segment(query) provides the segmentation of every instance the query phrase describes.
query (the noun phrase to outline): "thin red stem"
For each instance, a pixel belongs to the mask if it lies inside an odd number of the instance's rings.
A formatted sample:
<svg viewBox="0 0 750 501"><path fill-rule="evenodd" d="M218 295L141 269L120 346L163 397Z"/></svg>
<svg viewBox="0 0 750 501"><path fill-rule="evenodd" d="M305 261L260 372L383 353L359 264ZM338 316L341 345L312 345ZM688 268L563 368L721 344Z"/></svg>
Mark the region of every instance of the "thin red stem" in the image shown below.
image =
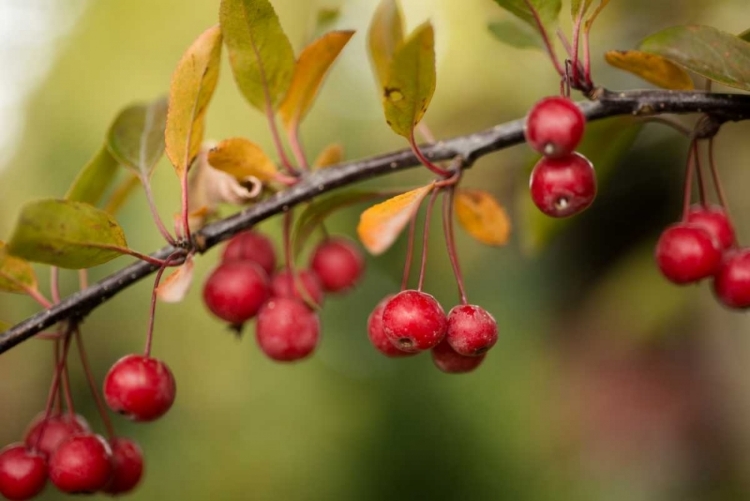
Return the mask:
<svg viewBox="0 0 750 501"><path fill-rule="evenodd" d="M25 292L33 299L45 309L49 309L53 304L46 298L43 295L40 291L34 288L25 286L26 285L18 283L23 287Z"/></svg>
<svg viewBox="0 0 750 501"><path fill-rule="evenodd" d="M149 318L147 330L147 335L144 353L146 357L149 357L151 353L155 320L155 313L157 301L157 290L162 276L164 272L177 252L171 255L165 260L163 265L159 268L156 274L151 299L149 313Z"/></svg>
<svg viewBox="0 0 750 501"><path fill-rule="evenodd" d="M156 225L158 230L164 239L171 245L175 245L176 241L169 232L159 214L155 202L149 178L143 175L138 175L139 178L144 190L149 208L153 219ZM186 224L186 222L183 215L183 224ZM183 205L182 210L185 210Z"/></svg>
<svg viewBox="0 0 750 501"><path fill-rule="evenodd" d="M689 149L686 170L683 193L683 220L687 219L690 208L692 189L692 180L694 168L694 151L692 147Z"/></svg>
<svg viewBox="0 0 750 501"><path fill-rule="evenodd" d="M86 269L82 269L78 271L79 285L80 290L84 290L84 289L88 288L88 272Z"/></svg>
<svg viewBox="0 0 750 501"><path fill-rule="evenodd" d="M578 88L579 86L579 56L578 58L580 39L581 25L586 1L580 3L579 10L576 16L573 26L572 56L573 78L573 87Z"/></svg>
<svg viewBox="0 0 750 501"><path fill-rule="evenodd" d="M62 363L62 377L63 393L66 405L71 419L75 419L75 411L70 382L67 360L68 348L70 343L71 333L69 330L65 335L65 342L68 346L65 347Z"/></svg>
<svg viewBox="0 0 750 501"><path fill-rule="evenodd" d="M187 167L181 177L181 213L183 237L189 242L191 241L191 231L189 225L189 192L188 171Z"/></svg>
<svg viewBox="0 0 750 501"><path fill-rule="evenodd" d="M293 263L294 261L293 256L291 234L293 219L293 212L291 209L284 213L283 220L283 234L282 236L285 261L285 265L290 277L294 277L293 270Z"/></svg>
<svg viewBox="0 0 750 501"><path fill-rule="evenodd" d="M50 269L50 290L52 298L53 303L60 303L59 275L59 268L53 265Z"/></svg>
<svg viewBox="0 0 750 501"><path fill-rule="evenodd" d="M65 363L70 342L70 336L66 336L63 343L62 356L58 358L57 353L56 356L57 362L51 386L49 390L45 407L45 413L42 425L38 436L36 442L32 447L35 451L38 449L45 430L46 424L52 413L55 401L58 395L58 389L60 386L60 382L64 365Z"/></svg>
<svg viewBox="0 0 750 501"><path fill-rule="evenodd" d="M558 59L548 34L534 5L528 0L524 0L526 4L533 16L538 29L542 38L547 51L554 66L559 75L563 77L565 73Z"/></svg>
<svg viewBox="0 0 750 501"><path fill-rule="evenodd" d="M413 152L420 162L431 171L436 174L442 177L448 177L451 173L447 170L435 164L425 157L417 144L413 132L412 134L409 143Z"/></svg>
<svg viewBox="0 0 750 501"><path fill-rule="evenodd" d="M707 202L705 185L703 175L703 171L700 158L700 154L697 140L694 140L691 145L696 165L696 171L698 183L699 192L699 196L700 202L703 207L706 207L708 202Z"/></svg>
<svg viewBox="0 0 750 501"><path fill-rule="evenodd" d="M436 188L431 192L426 211L423 232L423 240L422 255L420 271L417 290L422 291L426 268L429 240L429 232L432 214L435 201L440 190Z"/></svg>
<svg viewBox="0 0 750 501"><path fill-rule="evenodd" d="M110 440L112 440L116 437L114 428L107 412L106 408L97 388L90 366L80 331L77 327L74 332L79 355L81 362L91 393L94 398L97 408Z"/></svg>
<svg viewBox="0 0 750 501"><path fill-rule="evenodd" d="M415 211L412 215L410 219L405 262L401 287L401 291L406 290L410 273L413 256L414 245L416 230L416 223L418 211Z"/></svg>
<svg viewBox="0 0 750 501"><path fill-rule="evenodd" d="M708 140L708 152L710 169L714 185L719 202L728 214L729 210L726 195L718 173L718 171L715 160L714 151L714 139L713 137Z"/></svg>
<svg viewBox="0 0 750 501"><path fill-rule="evenodd" d="M299 166L304 170L308 170L309 166L299 134L299 124L297 124L288 130L289 143L296 161Z"/></svg>
<svg viewBox="0 0 750 501"><path fill-rule="evenodd" d="M460 299L462 304L468 304L467 296L463 276L460 267L456 249L453 225L453 201L455 190L455 186L447 187L447 192L444 196L443 201L443 229L446 242L446 246L456 282L458 287Z"/></svg>
<svg viewBox="0 0 750 501"><path fill-rule="evenodd" d="M267 90L266 91L266 116L272 136L274 144L282 164L289 174L295 176L297 173L293 167L285 151L278 128L275 118L274 110L271 105Z"/></svg>

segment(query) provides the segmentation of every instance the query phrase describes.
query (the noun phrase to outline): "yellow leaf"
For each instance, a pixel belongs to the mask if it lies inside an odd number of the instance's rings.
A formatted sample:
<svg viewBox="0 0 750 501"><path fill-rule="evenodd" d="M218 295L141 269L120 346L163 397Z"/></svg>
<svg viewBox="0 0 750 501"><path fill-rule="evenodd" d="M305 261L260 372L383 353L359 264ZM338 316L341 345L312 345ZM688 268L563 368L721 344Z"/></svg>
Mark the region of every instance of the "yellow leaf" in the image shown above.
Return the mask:
<svg viewBox="0 0 750 501"><path fill-rule="evenodd" d="M333 143L320 152L313 164L313 168L318 169L324 168L341 163L344 156L344 150L342 145L338 143Z"/></svg>
<svg viewBox="0 0 750 501"><path fill-rule="evenodd" d="M665 89L676 90L694 90L694 84L689 74L685 70L663 57L658 55L634 50L627 51L609 51L605 53L605 59L610 65L634 74L647 81Z"/></svg>
<svg viewBox="0 0 750 501"><path fill-rule="evenodd" d="M361 215L357 230L360 239L367 250L374 255L383 254L392 244L418 210L421 203L434 187L434 182L425 186L396 196L373 206L364 211Z"/></svg>
<svg viewBox="0 0 750 501"><path fill-rule="evenodd" d="M35 273L30 263L23 259L8 254L6 250L6 244L0 240L0 291L16 293L25 293L29 290L35 290L37 287L37 281Z"/></svg>
<svg viewBox="0 0 750 501"><path fill-rule="evenodd" d="M467 189L461 189L456 192L454 206L459 223L469 234L482 243L494 246L501 246L506 244L511 230L511 224L506 212L491 194L483 190Z"/></svg>
<svg viewBox="0 0 750 501"><path fill-rule="evenodd" d="M309 110L328 70L341 51L353 35L355 31L332 31L319 38L306 47L301 53L296 64L291 84L284 100L279 108L279 114L287 130L295 129Z"/></svg>
<svg viewBox="0 0 750 501"><path fill-rule="evenodd" d="M382 0L373 15L368 34L369 54L380 87L384 87L388 76L390 67L394 54L403 41L404 23L401 11L396 0Z"/></svg>
<svg viewBox="0 0 750 501"><path fill-rule="evenodd" d="M208 151L208 161L211 166L232 176L238 180L243 180L249 176L253 176L264 182L271 181L278 172L275 164L263 151L258 145L244 138L231 138L222 141Z"/></svg>

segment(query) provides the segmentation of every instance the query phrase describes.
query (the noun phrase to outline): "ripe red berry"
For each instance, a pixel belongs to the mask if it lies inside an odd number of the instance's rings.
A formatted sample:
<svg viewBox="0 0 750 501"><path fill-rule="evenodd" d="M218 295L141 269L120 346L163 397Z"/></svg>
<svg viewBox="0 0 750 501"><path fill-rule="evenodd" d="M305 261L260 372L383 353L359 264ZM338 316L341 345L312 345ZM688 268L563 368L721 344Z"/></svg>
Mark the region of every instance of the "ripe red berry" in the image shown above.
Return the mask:
<svg viewBox="0 0 750 501"><path fill-rule="evenodd" d="M110 442L112 453L112 466L113 468L111 480L104 490L109 494L121 494L129 492L134 489L141 479L143 472L143 456L141 450L135 442L126 438L116 438Z"/></svg>
<svg viewBox="0 0 750 501"><path fill-rule="evenodd" d="M686 218L685 222L697 225L709 233L715 240L721 249L726 249L732 246L735 241L735 232L726 212L721 206L711 205L712 206L693 205L690 210Z"/></svg>
<svg viewBox="0 0 750 501"><path fill-rule="evenodd" d="M684 284L694 282L712 275L717 271L721 261L721 253L715 240L702 228L693 224L678 223L670 226L662 233L657 244L655 254L657 264L663 275L671 281L677 284Z"/></svg>
<svg viewBox="0 0 750 501"><path fill-rule="evenodd" d="M16 443L7 446L0 451L0 495L9 500L29 500L41 492L46 484L48 470L46 460L40 452L34 452L21 443Z"/></svg>
<svg viewBox="0 0 750 501"><path fill-rule="evenodd" d="M311 259L310 267L319 277L324 290L328 292L342 292L354 286L363 273L365 264L364 259L360 251L353 242L343 238L331 238L318 245Z"/></svg>
<svg viewBox="0 0 750 501"><path fill-rule="evenodd" d="M487 354L483 354L476 356L467 356L457 353L445 339L431 350L434 364L443 372L452 374L465 373L472 371L481 364Z"/></svg>
<svg viewBox="0 0 750 501"><path fill-rule="evenodd" d="M526 118L524 130L526 140L533 149L548 157L560 157L568 155L573 152L579 143L583 135L585 124L585 117L578 107L569 99L561 96L546 97L533 106Z"/></svg>
<svg viewBox="0 0 750 501"><path fill-rule="evenodd" d="M176 386L174 378L168 366L163 362L157 359L141 355L131 354L120 359L111 367L104 380L104 395L107 403L112 410L122 414L135 421L151 421L157 419L168 411L174 402L176 393Z"/></svg>
<svg viewBox="0 0 750 501"><path fill-rule="evenodd" d="M260 266L251 261L230 261L222 263L212 271L204 285L203 298L206 305L212 313L221 319L236 325L240 325L256 315L259 309L268 298L270 293L270 282L268 276Z"/></svg>
<svg viewBox="0 0 750 501"><path fill-rule="evenodd" d="M255 231L249 230L236 235L229 240L222 255L222 261L226 262L238 260L243 261L251 261L260 265L269 276L275 271L276 265L276 253L273 245L270 239L264 235Z"/></svg>
<svg viewBox="0 0 750 501"><path fill-rule="evenodd" d="M750 307L750 250L744 249L738 251L730 252L726 255L715 276L713 285L715 293L719 300L728 307L741 309Z"/></svg>
<svg viewBox="0 0 750 501"><path fill-rule="evenodd" d="M311 301L314 305L321 306L323 302L324 294L320 280L316 274L309 270L301 270L296 273L298 279L294 279L287 269L274 275L271 281L271 295L274 297L291 297L299 299L304 302Z"/></svg>
<svg viewBox="0 0 750 501"><path fill-rule="evenodd" d="M40 413L34 419L26 431L24 441L29 448L38 450L47 457L51 455L63 441L73 434L89 431L89 426L85 419L79 415L72 417L69 413L53 415L49 417L45 425L45 413Z"/></svg>
<svg viewBox="0 0 750 501"><path fill-rule="evenodd" d="M320 335L320 326L317 314L298 299L281 297L279 298L271 298L261 309L258 315L256 327L256 337L261 350L270 358L277 361L294 361L302 359L311 354L317 345Z"/></svg>
<svg viewBox="0 0 750 501"><path fill-rule="evenodd" d="M87 433L72 436L62 443L50 458L49 463L49 477L53 484L60 490L67 493L93 493L101 490L106 487L111 478L112 473L111 450L106 441L99 435Z"/></svg>
<svg viewBox="0 0 750 501"><path fill-rule="evenodd" d="M567 217L578 213L589 207L595 198L597 191L596 175L592 164L587 158L577 152L560 158L541 158L532 171L530 179L530 191L533 202L544 213L552 217Z"/></svg>
<svg viewBox="0 0 750 501"><path fill-rule="evenodd" d="M386 304L382 318L384 331L387 337L395 346L404 351L417 352L431 348L436 345L444 338L447 327L447 320L443 309L436 299L429 294L414 290L405 290L396 295Z"/></svg>
<svg viewBox="0 0 750 501"><path fill-rule="evenodd" d="M446 340L457 353L466 356L477 356L489 350L496 342L498 337L496 321L488 312L479 306L471 305L458 305L449 312L448 319L448 325L446 333Z"/></svg>
<svg viewBox="0 0 750 501"><path fill-rule="evenodd" d="M406 352L401 350L392 343L385 334L383 326L383 312L387 303L395 296L389 294L379 302L369 316L367 324L368 336L371 342L376 349L383 354L389 357L404 357L414 355L417 352Z"/></svg>

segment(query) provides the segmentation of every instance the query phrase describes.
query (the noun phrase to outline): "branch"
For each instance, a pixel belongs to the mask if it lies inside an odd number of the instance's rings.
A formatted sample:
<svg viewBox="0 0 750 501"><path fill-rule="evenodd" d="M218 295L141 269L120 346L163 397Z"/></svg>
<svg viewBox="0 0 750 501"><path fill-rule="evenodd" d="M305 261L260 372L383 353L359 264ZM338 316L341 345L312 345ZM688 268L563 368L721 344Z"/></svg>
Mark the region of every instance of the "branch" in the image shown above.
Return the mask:
<svg viewBox="0 0 750 501"><path fill-rule="evenodd" d="M399 151L362 160L349 162L308 174L296 185L234 215L206 226L195 234L195 239L203 252L236 234L262 221L323 193L367 179L421 165L410 149ZM718 125L725 122L750 119L750 95L648 90L617 92L598 90L594 100L578 103L589 121L620 115L648 116L675 113L705 113ZM60 321L68 319L82 320L88 313L126 288L154 272L158 267L139 260L104 279L19 323L0 335L0 354ZM515 120L486 130L425 146L422 151L431 162L463 157L467 166L482 156L524 142L523 120ZM164 260L177 249L168 245L150 256Z"/></svg>

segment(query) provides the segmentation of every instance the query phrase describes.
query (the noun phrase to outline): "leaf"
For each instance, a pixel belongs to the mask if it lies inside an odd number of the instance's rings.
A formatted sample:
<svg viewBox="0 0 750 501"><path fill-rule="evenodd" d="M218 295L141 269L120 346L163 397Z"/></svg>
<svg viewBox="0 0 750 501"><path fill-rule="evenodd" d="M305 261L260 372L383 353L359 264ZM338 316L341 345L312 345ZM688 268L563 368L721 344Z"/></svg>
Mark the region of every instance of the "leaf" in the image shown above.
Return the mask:
<svg viewBox="0 0 750 501"><path fill-rule="evenodd" d="M316 18L316 29L322 29L338 20L341 13L339 8L322 8L317 11Z"/></svg>
<svg viewBox="0 0 750 501"><path fill-rule="evenodd" d="M133 173L129 173L131 174L115 188L109 199L104 207L104 211L112 215L117 213L130 196L141 183L139 177Z"/></svg>
<svg viewBox="0 0 750 501"><path fill-rule="evenodd" d="M88 203L93 205L97 204L113 180L118 170L118 162L105 147L102 147L77 175L65 197L68 200Z"/></svg>
<svg viewBox="0 0 750 501"><path fill-rule="evenodd" d="M488 24L488 28L493 37L503 43L518 48L533 48L544 49L543 43L538 32L531 30L527 25L521 24L512 20L493 22Z"/></svg>
<svg viewBox="0 0 750 501"><path fill-rule="evenodd" d="M5 242L0 241L0 291L15 293L25 293L29 290L33 290L37 289L37 281L35 273L30 263L20 258L12 256L7 253ZM0 331L5 330L0 327Z"/></svg>
<svg viewBox="0 0 750 501"><path fill-rule="evenodd" d="M264 182L271 181L278 172L275 164L258 145L244 138L231 138L222 141L208 151L208 162L213 168L227 173L239 180L252 176Z"/></svg>
<svg viewBox="0 0 750 501"><path fill-rule="evenodd" d="M121 163L146 179L151 175L155 166L164 153L165 143L165 133L168 103L166 98L162 98L150 103L135 104L126 108L116 117L107 134L107 146L112 155Z"/></svg>
<svg viewBox="0 0 750 501"><path fill-rule="evenodd" d="M309 110L315 98L325 76L330 67L354 33L354 31L332 31L319 38L303 49L295 66L293 77L288 91L278 111L282 121L288 130L296 129Z"/></svg>
<svg viewBox="0 0 750 501"><path fill-rule="evenodd" d="M491 194L483 190L469 189L458 189L454 201L454 206L459 223L469 234L482 243L493 246L502 246L506 244L511 230L511 224L506 212Z"/></svg>
<svg viewBox="0 0 750 501"><path fill-rule="evenodd" d="M435 89L436 81L434 42L434 32L431 24L427 22L416 29L396 52L390 67L389 75L383 88L383 103L386 120L392 129L398 134L410 139L414 128L427 110Z"/></svg>
<svg viewBox="0 0 750 501"><path fill-rule="evenodd" d="M329 145L320 152L313 163L313 169L321 169L341 163L344 157L344 147L339 143L334 143Z"/></svg>
<svg viewBox="0 0 750 501"><path fill-rule="evenodd" d="M357 230L360 239L367 250L374 255L382 254L392 245L409 221L417 212L421 203L434 187L434 182L423 187L403 193L371 207L362 213L360 219Z"/></svg>
<svg viewBox="0 0 750 501"><path fill-rule="evenodd" d="M640 43L639 50L660 55L689 70L713 81L732 87L750 90L750 43L736 36L721 31L709 26L689 25L668 28L648 37Z"/></svg>
<svg viewBox="0 0 750 501"><path fill-rule="evenodd" d="M537 13L542 24L550 35L554 34L554 29L562 6L560 0L528 0ZM494 0L500 7L508 11L530 25L536 30L539 30L535 17L526 0Z"/></svg>
<svg viewBox="0 0 750 501"><path fill-rule="evenodd" d="M689 74L683 69L662 56L635 50L627 51L609 51L605 53L605 59L610 65L637 75L647 81L665 89L678 90L694 90L694 84Z"/></svg>
<svg viewBox="0 0 750 501"><path fill-rule="evenodd" d="M179 303L184 299L192 283L194 274L194 261L190 255L184 263L165 279L161 282L156 291L157 297L162 301L168 303Z"/></svg>
<svg viewBox="0 0 750 501"><path fill-rule="evenodd" d="M391 63L398 47L403 43L404 35L404 20L397 0L381 0L374 14L369 28L368 37L369 53L375 74L380 87L384 87L389 76Z"/></svg>
<svg viewBox="0 0 750 501"><path fill-rule="evenodd" d="M39 262L63 268L78 269L87 268L102 264L123 254L122 249L128 248L122 229L109 214L88 204L56 199L45 199L28 203L22 208L20 216L7 248L9 253L33 262Z"/></svg>
<svg viewBox="0 0 750 501"><path fill-rule="evenodd" d="M165 136L166 153L176 170L178 177L186 175L188 168L200 149L205 127L205 116L207 108L218 81L220 61L222 33L218 26L214 26L199 36L188 49L178 64L171 81Z"/></svg>
<svg viewBox="0 0 750 501"><path fill-rule="evenodd" d="M295 62L292 46L284 33L274 9L268 0L221 0L220 21L228 51L234 77L241 92L251 105L264 112L269 107L276 110L284 97L291 83Z"/></svg>

